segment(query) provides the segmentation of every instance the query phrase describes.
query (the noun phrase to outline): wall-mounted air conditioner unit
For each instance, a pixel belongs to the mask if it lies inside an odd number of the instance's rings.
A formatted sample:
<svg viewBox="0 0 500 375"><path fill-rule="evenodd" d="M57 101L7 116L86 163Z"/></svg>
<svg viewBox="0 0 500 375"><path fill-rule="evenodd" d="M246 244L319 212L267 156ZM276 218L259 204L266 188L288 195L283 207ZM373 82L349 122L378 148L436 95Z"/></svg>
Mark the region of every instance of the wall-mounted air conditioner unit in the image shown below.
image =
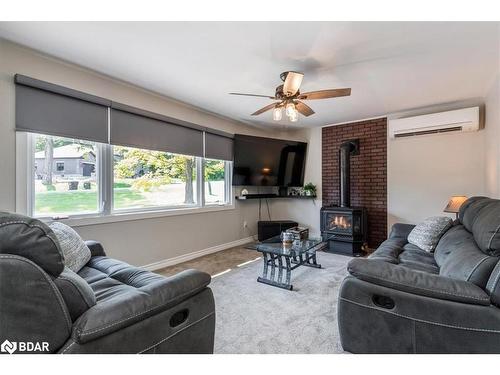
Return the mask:
<svg viewBox="0 0 500 375"><path fill-rule="evenodd" d="M404 118L389 120L389 134L390 138L400 138L413 136L433 134L449 132L467 132L478 131L480 127L480 111L479 107L471 107L462 109Z"/></svg>

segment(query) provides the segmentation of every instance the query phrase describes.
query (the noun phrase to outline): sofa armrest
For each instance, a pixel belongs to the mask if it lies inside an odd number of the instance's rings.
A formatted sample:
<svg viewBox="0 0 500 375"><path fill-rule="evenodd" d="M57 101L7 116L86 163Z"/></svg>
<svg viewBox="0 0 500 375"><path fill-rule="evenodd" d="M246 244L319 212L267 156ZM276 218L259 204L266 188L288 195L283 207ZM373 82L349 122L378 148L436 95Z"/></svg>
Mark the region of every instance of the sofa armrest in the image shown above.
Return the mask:
<svg viewBox="0 0 500 375"><path fill-rule="evenodd" d="M415 226L415 225L412 224L396 223L392 226L389 238L400 238L407 239L408 236Z"/></svg>
<svg viewBox="0 0 500 375"><path fill-rule="evenodd" d="M195 270L187 270L171 277L157 280L139 288L131 289L130 293L112 298L99 302L84 313L74 324L72 337L77 342L82 344L111 333L166 310L178 304L205 289L210 282L211 278L208 274Z"/></svg>
<svg viewBox="0 0 500 375"><path fill-rule="evenodd" d="M389 288L413 294L429 297L471 304L482 305L490 305L490 298L481 288L469 282L449 278L425 272L413 270L405 267L377 260L365 259L353 259L348 265L348 269L349 273L358 279Z"/></svg>
<svg viewBox="0 0 500 375"><path fill-rule="evenodd" d="M100 242L93 240L86 240L85 243L90 250L91 251L91 255L92 257L99 256L106 256L106 254L102 245Z"/></svg>

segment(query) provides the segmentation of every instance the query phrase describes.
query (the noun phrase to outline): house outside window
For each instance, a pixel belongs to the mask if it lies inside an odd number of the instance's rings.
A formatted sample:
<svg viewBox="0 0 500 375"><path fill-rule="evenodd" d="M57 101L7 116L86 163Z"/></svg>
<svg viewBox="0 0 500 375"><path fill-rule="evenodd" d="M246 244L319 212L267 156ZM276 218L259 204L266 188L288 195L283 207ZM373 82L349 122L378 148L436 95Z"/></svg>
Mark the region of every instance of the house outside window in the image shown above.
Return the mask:
<svg viewBox="0 0 500 375"><path fill-rule="evenodd" d="M94 169L97 158L97 144L92 142L34 134L33 138L34 178L32 182L34 200L31 214L38 217L49 216L57 216L75 214L99 213L99 185L95 173L88 172ZM84 168L86 162L91 168Z"/></svg>
<svg viewBox="0 0 500 375"><path fill-rule="evenodd" d="M111 145L74 139L30 133L28 137L33 178L28 187L29 191L28 214L39 218L95 216L164 210L230 205L231 198L230 162L158 151ZM105 165L106 160L112 161Z"/></svg>

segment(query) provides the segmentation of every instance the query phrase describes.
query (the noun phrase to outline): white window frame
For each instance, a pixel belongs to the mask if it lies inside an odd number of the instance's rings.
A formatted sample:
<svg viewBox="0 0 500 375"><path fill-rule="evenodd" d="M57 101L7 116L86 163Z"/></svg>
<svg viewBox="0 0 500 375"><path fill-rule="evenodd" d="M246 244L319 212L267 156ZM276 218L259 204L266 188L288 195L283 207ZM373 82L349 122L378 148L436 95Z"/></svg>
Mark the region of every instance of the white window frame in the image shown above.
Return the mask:
<svg viewBox="0 0 500 375"><path fill-rule="evenodd" d="M224 203L213 202L215 203L205 203L205 193L203 190L203 202L204 206L222 206L232 204L232 161L224 161L224 179L225 183L224 196ZM202 182L203 180L203 189L204 187L204 170L203 175ZM202 158L202 163L204 168L204 158ZM208 160L218 160L216 159L207 159Z"/></svg>
<svg viewBox="0 0 500 375"><path fill-rule="evenodd" d="M172 216L224 210L230 210L235 208L232 196L232 162L225 161L225 203L205 204L204 195L204 175L203 170L204 158L196 156L196 173L197 203L193 205L161 206L148 208L126 209L113 210L113 145L97 143L96 160L96 172L99 198L98 211L94 213L76 214L58 217L38 216L37 218L46 221L59 220L73 226L80 226L167 216ZM34 139L36 134L30 133L16 132L16 211L30 216L34 215L35 194L34 183Z"/></svg>

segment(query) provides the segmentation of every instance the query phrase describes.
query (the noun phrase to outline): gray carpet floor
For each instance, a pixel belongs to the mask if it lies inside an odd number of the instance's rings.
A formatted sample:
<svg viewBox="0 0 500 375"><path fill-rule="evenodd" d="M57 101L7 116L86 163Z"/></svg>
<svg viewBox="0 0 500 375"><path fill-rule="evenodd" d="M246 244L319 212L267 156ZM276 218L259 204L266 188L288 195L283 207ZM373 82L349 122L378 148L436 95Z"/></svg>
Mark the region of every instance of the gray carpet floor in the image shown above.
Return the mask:
<svg viewBox="0 0 500 375"><path fill-rule="evenodd" d="M215 353L341 353L342 349L340 344L337 321L337 301L340 284L347 273L346 266L351 258L340 255L318 252L318 263L322 264L322 269L300 267L292 272L293 292L256 282L262 270L262 260L256 261L234 269L213 279L211 285L215 297L216 307Z"/></svg>

